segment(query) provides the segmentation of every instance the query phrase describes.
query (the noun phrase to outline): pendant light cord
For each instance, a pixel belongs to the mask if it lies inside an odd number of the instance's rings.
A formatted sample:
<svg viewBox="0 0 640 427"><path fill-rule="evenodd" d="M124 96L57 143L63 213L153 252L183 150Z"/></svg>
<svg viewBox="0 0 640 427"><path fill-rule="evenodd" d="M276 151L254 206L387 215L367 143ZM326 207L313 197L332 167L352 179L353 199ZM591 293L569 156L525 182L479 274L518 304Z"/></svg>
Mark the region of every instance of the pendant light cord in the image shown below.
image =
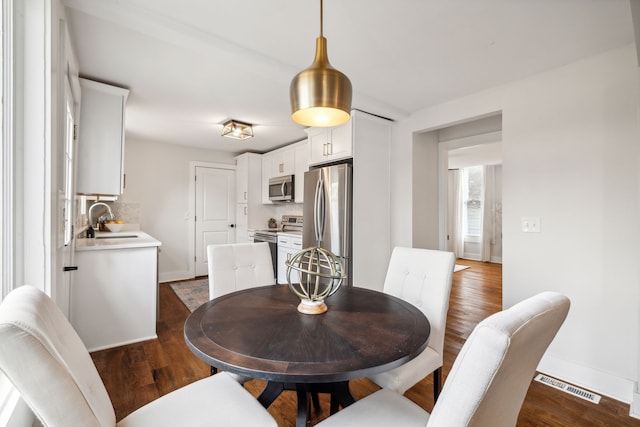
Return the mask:
<svg viewBox="0 0 640 427"><path fill-rule="evenodd" d="M324 1L320 0L320 37L323 37L323 2Z"/></svg>

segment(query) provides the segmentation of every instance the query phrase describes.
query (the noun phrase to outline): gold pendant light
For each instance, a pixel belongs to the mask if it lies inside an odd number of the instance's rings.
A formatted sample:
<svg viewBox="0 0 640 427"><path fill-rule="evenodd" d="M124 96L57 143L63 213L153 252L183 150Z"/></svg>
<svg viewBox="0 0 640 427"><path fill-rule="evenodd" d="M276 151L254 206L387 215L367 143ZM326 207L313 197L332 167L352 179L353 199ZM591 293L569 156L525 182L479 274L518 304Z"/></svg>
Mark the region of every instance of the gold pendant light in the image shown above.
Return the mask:
<svg viewBox="0 0 640 427"><path fill-rule="evenodd" d="M292 118L295 122L306 126L319 127L328 127L340 125L347 122L350 117L352 94L351 82L346 75L332 67L328 60L326 39L323 35L323 11L322 0L320 0L320 35L316 40L316 52L314 61L312 65L295 76L290 85L290 99L292 111Z"/></svg>

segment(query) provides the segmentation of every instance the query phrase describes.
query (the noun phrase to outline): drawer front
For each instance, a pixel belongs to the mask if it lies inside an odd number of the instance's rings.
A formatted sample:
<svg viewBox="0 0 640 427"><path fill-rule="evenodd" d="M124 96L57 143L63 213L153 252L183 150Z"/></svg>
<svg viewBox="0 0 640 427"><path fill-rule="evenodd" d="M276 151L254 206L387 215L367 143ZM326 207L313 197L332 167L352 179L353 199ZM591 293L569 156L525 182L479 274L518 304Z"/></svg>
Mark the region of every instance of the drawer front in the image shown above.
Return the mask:
<svg viewBox="0 0 640 427"><path fill-rule="evenodd" d="M281 247L299 250L303 249L302 248L302 238L296 237L282 236L278 236L278 246Z"/></svg>

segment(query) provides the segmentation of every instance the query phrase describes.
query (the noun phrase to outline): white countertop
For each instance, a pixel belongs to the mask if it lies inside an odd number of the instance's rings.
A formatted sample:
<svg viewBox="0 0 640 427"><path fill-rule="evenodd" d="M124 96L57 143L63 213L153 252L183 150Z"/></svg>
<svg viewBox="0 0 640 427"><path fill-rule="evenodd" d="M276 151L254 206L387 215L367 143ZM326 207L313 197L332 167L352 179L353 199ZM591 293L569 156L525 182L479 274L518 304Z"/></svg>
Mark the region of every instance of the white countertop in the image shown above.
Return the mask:
<svg viewBox="0 0 640 427"><path fill-rule="evenodd" d="M133 231L109 232L95 232L96 238L80 238L76 239L76 251L102 250L125 249L129 248L156 247L161 246L161 242L146 233L139 230L131 230Z"/></svg>
<svg viewBox="0 0 640 427"><path fill-rule="evenodd" d="M286 230L288 231L281 231L277 232L277 235L280 236L285 236L295 238L302 238L302 232L300 231L292 231Z"/></svg>

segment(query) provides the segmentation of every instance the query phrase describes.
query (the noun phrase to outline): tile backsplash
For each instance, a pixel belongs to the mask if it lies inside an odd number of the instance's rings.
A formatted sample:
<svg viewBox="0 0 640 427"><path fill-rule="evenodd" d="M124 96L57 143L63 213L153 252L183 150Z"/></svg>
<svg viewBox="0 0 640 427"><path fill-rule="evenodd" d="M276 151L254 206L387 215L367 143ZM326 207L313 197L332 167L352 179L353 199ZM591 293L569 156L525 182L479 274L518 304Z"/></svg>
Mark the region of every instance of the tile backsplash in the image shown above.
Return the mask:
<svg viewBox="0 0 640 427"><path fill-rule="evenodd" d="M140 203L136 202L127 202L113 201L112 204L112 210L117 219L122 220L126 223L133 223L140 224Z"/></svg>
<svg viewBox="0 0 640 427"><path fill-rule="evenodd" d="M121 220L126 224L140 224L140 203L136 202L104 201L100 201L110 206L116 220ZM87 217L89 209L95 202L94 200L87 200L84 211L84 215L81 214L82 210L81 208L78 217L83 225L86 225L88 221ZM97 206L93 212L93 220L96 221L98 217L99 217L107 212L106 208L102 206ZM78 204L82 203L82 201L78 199Z"/></svg>

